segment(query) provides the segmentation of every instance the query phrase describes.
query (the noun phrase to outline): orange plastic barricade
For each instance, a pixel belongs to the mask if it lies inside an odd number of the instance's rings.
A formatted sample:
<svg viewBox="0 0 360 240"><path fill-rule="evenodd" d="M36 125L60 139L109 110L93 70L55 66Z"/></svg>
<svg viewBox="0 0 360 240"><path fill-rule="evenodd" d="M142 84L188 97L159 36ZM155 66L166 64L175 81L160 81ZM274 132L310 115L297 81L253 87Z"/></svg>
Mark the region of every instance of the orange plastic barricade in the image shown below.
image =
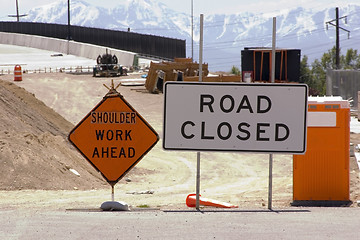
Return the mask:
<svg viewBox="0 0 360 240"><path fill-rule="evenodd" d="M22 81L22 70L20 65L15 65L14 70L14 81Z"/></svg>
<svg viewBox="0 0 360 240"><path fill-rule="evenodd" d="M223 208L238 208L238 206L227 203L222 202L215 200L210 199L201 197L201 195L200 194L199 204L205 206L209 206ZM196 194L189 194L186 199L186 205L189 207L196 207Z"/></svg>
<svg viewBox="0 0 360 240"><path fill-rule="evenodd" d="M293 155L293 206L338 206L350 204L350 191L349 182L350 174L349 169L350 147L350 107L348 101L344 100L340 97L309 97L308 104L307 152L303 155Z"/></svg>

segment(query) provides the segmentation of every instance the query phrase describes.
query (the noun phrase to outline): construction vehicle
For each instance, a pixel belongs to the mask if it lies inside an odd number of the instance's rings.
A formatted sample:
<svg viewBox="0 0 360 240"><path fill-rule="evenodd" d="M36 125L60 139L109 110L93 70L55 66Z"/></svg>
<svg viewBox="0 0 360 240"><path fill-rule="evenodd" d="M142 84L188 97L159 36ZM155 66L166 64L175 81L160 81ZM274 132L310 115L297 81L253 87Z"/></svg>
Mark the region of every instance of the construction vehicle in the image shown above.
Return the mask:
<svg viewBox="0 0 360 240"><path fill-rule="evenodd" d="M112 55L106 52L106 53L101 56L101 55L98 56L96 62L97 60L97 64L93 69L93 77L98 77L96 76L103 77L111 77L118 76L127 75L127 69L122 66L118 63L118 59L116 55Z"/></svg>

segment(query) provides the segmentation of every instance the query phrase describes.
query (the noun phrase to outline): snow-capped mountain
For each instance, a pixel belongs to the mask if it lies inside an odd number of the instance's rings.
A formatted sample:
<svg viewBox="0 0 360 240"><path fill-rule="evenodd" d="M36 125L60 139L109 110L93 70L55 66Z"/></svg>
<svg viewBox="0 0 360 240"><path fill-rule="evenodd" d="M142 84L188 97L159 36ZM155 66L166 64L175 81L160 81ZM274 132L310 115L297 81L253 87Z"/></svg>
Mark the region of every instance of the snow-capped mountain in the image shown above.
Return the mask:
<svg viewBox="0 0 360 240"><path fill-rule="evenodd" d="M310 62L319 57L335 45L335 27L330 25L327 31L325 23L335 18L335 8L325 8L317 11L311 9L299 8L280 11L273 16L269 14L242 12L230 15L219 14L204 16L204 61L209 63L211 70L230 70L233 65L239 67L241 60L240 52L245 47L270 47L272 38L272 18L277 17L277 48L287 48L302 49L302 55L308 55ZM80 0L71 0L71 24L75 25L127 31L128 27L133 32L185 39L187 43L187 56L191 57L191 15L178 12L155 0L126 0L110 9L94 6ZM348 15L347 22L340 20L340 26L351 31L351 35L348 40L347 32L340 30L340 41L343 55L348 48L359 49L360 27L360 4L358 5L346 5L340 8L340 16ZM22 21L41 22L67 24L67 0L60 0L51 4L32 9ZM199 17L194 17L194 59L198 60Z"/></svg>

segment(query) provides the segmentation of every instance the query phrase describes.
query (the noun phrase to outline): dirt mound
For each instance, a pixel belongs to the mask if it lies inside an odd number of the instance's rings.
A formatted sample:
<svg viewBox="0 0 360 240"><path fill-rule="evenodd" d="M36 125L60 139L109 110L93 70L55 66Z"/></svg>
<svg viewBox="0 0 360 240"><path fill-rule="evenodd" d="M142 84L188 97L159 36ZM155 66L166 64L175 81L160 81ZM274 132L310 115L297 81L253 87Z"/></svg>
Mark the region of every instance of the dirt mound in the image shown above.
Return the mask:
<svg viewBox="0 0 360 240"><path fill-rule="evenodd" d="M103 179L99 173L93 169L91 165L72 147L66 139L68 134L74 126L53 110L40 101L32 94L10 82L0 80L0 121L2 128L0 131L0 190L7 190L30 189L42 189L46 190L55 189L63 190L78 189L92 189L108 187L107 183Z"/></svg>

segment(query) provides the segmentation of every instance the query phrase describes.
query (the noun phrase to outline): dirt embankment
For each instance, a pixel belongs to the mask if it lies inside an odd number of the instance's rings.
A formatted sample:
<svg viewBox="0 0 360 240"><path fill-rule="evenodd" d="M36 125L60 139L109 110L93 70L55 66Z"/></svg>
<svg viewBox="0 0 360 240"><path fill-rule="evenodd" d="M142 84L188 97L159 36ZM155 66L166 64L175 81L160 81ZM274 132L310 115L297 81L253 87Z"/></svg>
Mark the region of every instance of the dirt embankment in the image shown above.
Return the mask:
<svg viewBox="0 0 360 240"><path fill-rule="evenodd" d="M74 126L30 93L12 83L0 80L0 121L2 127L0 131L0 190L7 190L30 189L43 189L47 190L54 189L88 189L101 188L107 185L102 178L100 174L96 172L68 142L66 139L67 135Z"/></svg>

